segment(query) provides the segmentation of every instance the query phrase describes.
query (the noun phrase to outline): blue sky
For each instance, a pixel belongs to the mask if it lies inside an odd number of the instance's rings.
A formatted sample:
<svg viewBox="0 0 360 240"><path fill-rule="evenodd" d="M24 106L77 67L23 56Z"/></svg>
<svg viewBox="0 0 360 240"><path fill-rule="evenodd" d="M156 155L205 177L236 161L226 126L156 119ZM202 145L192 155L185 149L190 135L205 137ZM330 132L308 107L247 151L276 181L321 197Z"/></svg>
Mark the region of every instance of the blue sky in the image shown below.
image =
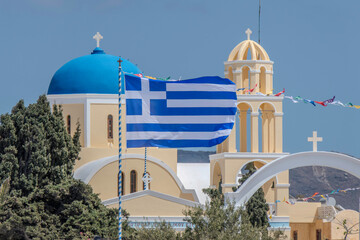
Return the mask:
<svg viewBox="0 0 360 240"><path fill-rule="evenodd" d="M69 60L90 53L96 44L92 37L98 30L104 37L100 45L107 53L122 56L137 64L148 75L183 79L207 75L216 75L223 76L223 63L232 49L247 36L243 33L249 26L253 31L252 39L257 40L258 12L258 1L238 0L217 1L213 0L159 0L155 1L143 0L89 0L85 1L73 0L21 0L15 1L5 0L0 2L0 43L2 47L0 58L0 113L9 112L19 99L24 99L27 104L35 101L40 94L46 93L50 80L55 71ZM262 0L261 44L274 62L274 91L285 89L287 95L300 96L316 100L324 100L335 95L336 99L360 105L359 89L360 73L359 68L360 44L360 17L358 13L360 2L353 0L342 1L328 0L306 0L300 1L278 0L274 1ZM307 104L294 104L284 99L284 151L293 153L312 149L312 145L306 141L315 129L325 142L319 144L319 150L339 151L360 157L359 128L360 110L330 106L324 108L320 106L314 107Z"/></svg>

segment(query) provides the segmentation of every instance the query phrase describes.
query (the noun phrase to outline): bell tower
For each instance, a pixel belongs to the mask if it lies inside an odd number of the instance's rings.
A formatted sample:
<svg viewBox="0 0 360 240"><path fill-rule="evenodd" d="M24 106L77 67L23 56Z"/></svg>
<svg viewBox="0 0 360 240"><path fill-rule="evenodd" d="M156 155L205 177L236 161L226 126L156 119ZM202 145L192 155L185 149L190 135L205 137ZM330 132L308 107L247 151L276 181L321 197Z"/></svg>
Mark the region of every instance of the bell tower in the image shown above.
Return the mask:
<svg viewBox="0 0 360 240"><path fill-rule="evenodd" d="M269 153L282 153L282 103L283 97L275 97L273 94L273 64L264 48L254 41L250 40L251 30L246 30L247 39L236 46L231 52L225 64L225 77L233 81L237 85L238 105L238 117L234 128L229 138L223 143L218 146L217 153L228 152L247 152L256 153L260 152Z"/></svg>
<svg viewBox="0 0 360 240"><path fill-rule="evenodd" d="M229 79L235 83L237 87L237 114L235 123L232 131L230 135L223 143L218 145L216 154L210 156L210 184L213 188L221 186L222 192L232 192L232 188L239 185L238 180L246 171L246 166L251 163L258 169L273 160L288 154L283 152L283 147L282 143L283 139L283 111L282 106L283 100L283 96L275 96L273 93L273 64L264 48L251 39L251 29L246 30L247 39L238 44L230 53L225 65L225 77ZM270 206L275 205L276 200L281 200L288 199L289 195L289 180L288 171L285 171L268 181L263 187L266 199Z"/></svg>

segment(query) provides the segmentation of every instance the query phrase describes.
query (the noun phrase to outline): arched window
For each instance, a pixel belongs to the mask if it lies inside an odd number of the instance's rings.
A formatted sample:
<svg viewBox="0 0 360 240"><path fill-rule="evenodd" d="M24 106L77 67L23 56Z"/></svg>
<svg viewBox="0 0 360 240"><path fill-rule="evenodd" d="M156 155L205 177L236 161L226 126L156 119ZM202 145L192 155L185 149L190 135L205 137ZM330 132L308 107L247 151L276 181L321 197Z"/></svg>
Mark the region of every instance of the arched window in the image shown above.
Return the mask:
<svg viewBox="0 0 360 240"><path fill-rule="evenodd" d="M121 176L122 176L121 179L121 186L122 190L121 191L121 195L124 195L124 189L125 191L124 186L125 186L124 183L125 181L124 174L122 171ZM117 196L119 196L119 180L117 186L118 187L117 190ZM118 175L119 177L119 174Z"/></svg>
<svg viewBox="0 0 360 240"><path fill-rule="evenodd" d="M130 173L130 193L136 192L137 190L137 174L135 170L132 170Z"/></svg>
<svg viewBox="0 0 360 240"><path fill-rule="evenodd" d="M67 130L68 134L71 134L71 117L69 114L67 117Z"/></svg>
<svg viewBox="0 0 360 240"><path fill-rule="evenodd" d="M145 190L145 184L143 181L143 190ZM150 182L148 185L148 189L146 190L150 190ZM147 173L150 178L150 174L148 171ZM146 174L142 175L145 176L145 175Z"/></svg>
<svg viewBox="0 0 360 240"><path fill-rule="evenodd" d="M113 139L113 117L112 115L108 115L107 122L107 133L108 139Z"/></svg>
<svg viewBox="0 0 360 240"><path fill-rule="evenodd" d="M123 171L121 177L122 175L122 195L124 195L125 190L124 186L126 185L124 184L125 180L124 174Z"/></svg>
<svg viewBox="0 0 360 240"><path fill-rule="evenodd" d="M249 67L248 66L244 66L242 69L242 85L241 87L246 89L250 89L251 85L250 80L250 74L251 76L250 72L251 72Z"/></svg>

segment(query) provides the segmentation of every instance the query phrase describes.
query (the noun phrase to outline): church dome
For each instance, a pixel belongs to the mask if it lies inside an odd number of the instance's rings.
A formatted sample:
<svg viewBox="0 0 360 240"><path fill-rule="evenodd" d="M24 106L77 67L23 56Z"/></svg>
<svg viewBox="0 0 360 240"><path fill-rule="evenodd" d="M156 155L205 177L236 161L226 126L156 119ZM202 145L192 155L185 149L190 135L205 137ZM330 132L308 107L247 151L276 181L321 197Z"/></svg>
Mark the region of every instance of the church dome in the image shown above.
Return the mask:
<svg viewBox="0 0 360 240"><path fill-rule="evenodd" d="M257 60L270 61L270 59L267 53L263 47L259 44L256 42L252 40L250 40L251 31L249 28L246 32L248 39L238 44L231 52L228 58L228 61L247 60ZM252 58L248 59L248 54L250 50L251 57Z"/></svg>
<svg viewBox="0 0 360 240"><path fill-rule="evenodd" d="M49 95L54 94L118 94L118 61L119 57L106 54L101 48L96 47L90 55L83 56L70 61L57 70L53 77L49 86L48 93ZM132 63L122 58L122 68L124 72L134 74L141 74L140 69Z"/></svg>

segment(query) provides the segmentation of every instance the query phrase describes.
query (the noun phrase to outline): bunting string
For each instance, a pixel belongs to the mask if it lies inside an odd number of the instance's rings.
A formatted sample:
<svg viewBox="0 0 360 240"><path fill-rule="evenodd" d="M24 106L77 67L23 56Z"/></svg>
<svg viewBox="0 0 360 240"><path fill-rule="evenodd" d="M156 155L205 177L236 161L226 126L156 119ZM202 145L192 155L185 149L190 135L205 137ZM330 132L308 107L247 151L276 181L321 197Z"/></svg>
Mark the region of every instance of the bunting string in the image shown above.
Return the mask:
<svg viewBox="0 0 360 240"><path fill-rule="evenodd" d="M356 187L358 188L351 188L332 190L331 192L327 193L320 194L319 192L315 192L313 195L306 197L303 198L289 199L289 201L286 201L285 196L283 201L277 200L276 199L275 203L284 202L288 204L294 205L296 202L297 201L307 201L310 199L316 201L316 198L329 200L330 195L333 195L341 193L346 193L350 191L353 191L360 190L360 187Z"/></svg>
<svg viewBox="0 0 360 240"><path fill-rule="evenodd" d="M341 102L343 101L335 100L335 96L332 97L323 101L317 101L305 98L299 97L301 96L295 96L297 97L285 95L285 89L282 90L284 91L281 91L275 94L273 94L272 90L270 93L266 94L259 92L255 93L258 95L263 96L274 96L278 97L284 94L284 98L287 99L291 100L293 103L297 103L301 102L306 104L310 104L309 103L315 107L318 105L320 105L324 107L326 107L329 105L339 106L344 107L348 107L358 109L360 109L360 105L355 105L350 102L345 103ZM251 89L241 88L237 89L237 91L242 91L243 95L245 93L252 93L257 86L256 84L255 87Z"/></svg>

